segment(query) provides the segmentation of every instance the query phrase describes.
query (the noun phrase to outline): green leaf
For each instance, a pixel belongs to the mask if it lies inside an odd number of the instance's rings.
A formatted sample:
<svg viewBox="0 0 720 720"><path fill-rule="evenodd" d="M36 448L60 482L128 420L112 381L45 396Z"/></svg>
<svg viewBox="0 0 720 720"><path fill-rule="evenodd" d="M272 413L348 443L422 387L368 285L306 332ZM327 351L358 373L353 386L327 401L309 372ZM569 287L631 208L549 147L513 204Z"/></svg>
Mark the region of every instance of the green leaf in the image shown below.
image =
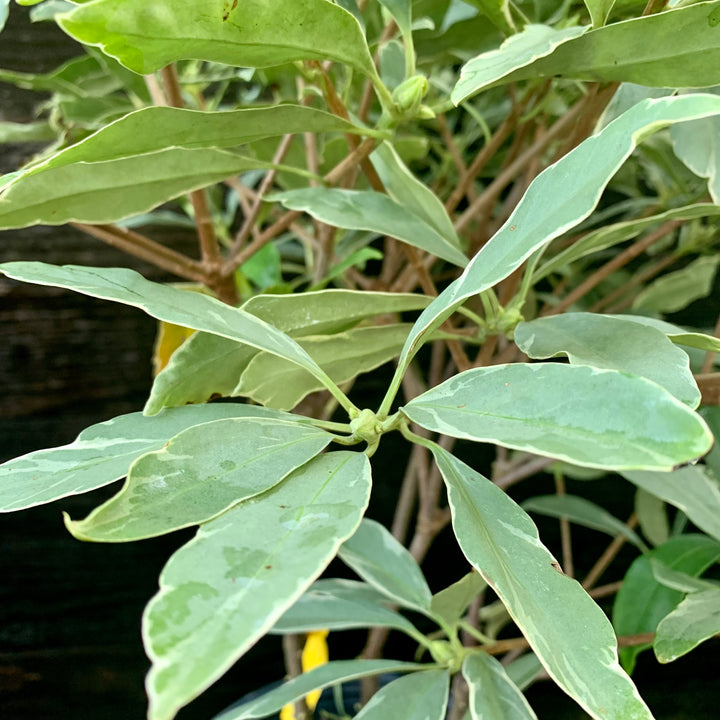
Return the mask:
<svg viewBox="0 0 720 720"><path fill-rule="evenodd" d="M401 409L406 416L426 429L463 439L486 442L557 458L579 465L606 469L639 468L670 469L676 465L702 456L710 447L712 436L702 419L656 384L641 378L613 371L553 363L535 363L476 368L461 373L415 398Z"/></svg>
<svg viewBox="0 0 720 720"><path fill-rule="evenodd" d="M6 188L0 200L0 227L20 227L39 223L59 224L72 220L100 223L118 220L150 209L189 190L219 181L244 170L267 167L267 162L233 154L227 150L257 140L293 132L361 131L350 123L322 111L294 105L277 106L220 112L205 112L165 107L150 107L128 114L80 142L31 167Z"/></svg>
<svg viewBox="0 0 720 720"><path fill-rule="evenodd" d="M515 31L515 27L509 5L509 0L465 0L470 4L478 7L487 18L500 30L507 35L512 35Z"/></svg>
<svg viewBox="0 0 720 720"><path fill-rule="evenodd" d="M10 0L0 0L0 31L3 31L8 16Z"/></svg>
<svg viewBox="0 0 720 720"><path fill-rule="evenodd" d="M413 720L442 720L446 717L449 689L449 671L442 669L413 673L402 677L381 688L369 701L356 716L356 720Z"/></svg>
<svg viewBox="0 0 720 720"><path fill-rule="evenodd" d="M291 295L263 295L253 297L244 304L242 309L294 337L337 333L350 328L362 320L376 315L423 309L431 299L420 294L387 293L332 289ZM169 363L156 377L144 410L145 414L152 415L166 407L205 402L215 395L231 396L238 384L242 372L258 351L228 339L197 332L173 354Z"/></svg>
<svg viewBox="0 0 720 720"><path fill-rule="evenodd" d="M623 476L638 487L682 510L697 527L720 541L720 488L707 474L702 466L681 467L671 473L663 473L642 471L622 472Z"/></svg>
<svg viewBox="0 0 720 720"><path fill-rule="evenodd" d="M586 6L591 16L593 28L598 28L604 26L615 4L615 0L584 0Z"/></svg>
<svg viewBox="0 0 720 720"><path fill-rule="evenodd" d="M678 605L682 598L682 593L664 586L654 578L651 560L658 560L672 569L680 570L691 575L698 576L720 557L720 544L706 536L698 535L682 535L669 540L633 562L624 578L613 607L613 624L618 636L654 632L659 622ZM651 644L621 648L620 653L621 662L628 672L632 672L638 655Z"/></svg>
<svg viewBox="0 0 720 720"><path fill-rule="evenodd" d="M598 203L605 186L640 141L662 126L720 113L720 97L695 94L647 101L636 105L596 134L587 139L535 178L507 221L471 260L460 277L448 286L420 315L405 343L394 379L384 405L391 401L405 371L427 335L447 318L467 299L486 290L509 275L536 251L589 216Z"/></svg>
<svg viewBox="0 0 720 720"><path fill-rule="evenodd" d="M374 191L348 190L337 188L314 187L275 193L266 197L267 201L279 201L288 208L306 212L318 220L341 228L371 231L383 235L391 236L461 267L467 264L467 259L454 243L455 239L446 239L420 217L388 196Z"/></svg>
<svg viewBox="0 0 720 720"><path fill-rule="evenodd" d="M514 684L521 690L523 690L530 686L538 678L538 674L542 671L542 665L535 654L531 652L523 655L509 664L506 668L507 675Z"/></svg>
<svg viewBox="0 0 720 720"><path fill-rule="evenodd" d="M520 68L532 66L537 59L551 54L558 46L590 30L587 26L569 27L557 30L546 25L529 24L519 33L512 35L497 49L479 55L468 62L462 67L460 77L451 94L451 100L456 105L483 89L503 81L507 76L511 76Z"/></svg>
<svg viewBox="0 0 720 720"><path fill-rule="evenodd" d="M687 354L675 346L660 330L636 323L622 317L587 313L567 313L520 323L516 328L514 338L517 346L532 358L543 359L566 355L571 364L617 370L643 377L658 384L685 404L694 409L700 404L700 394L691 371Z"/></svg>
<svg viewBox="0 0 720 720"><path fill-rule="evenodd" d="M472 720L537 720L537 717L522 693L509 677L501 663L493 657L482 651L469 654L462 665L462 672L467 682L469 691L469 702Z"/></svg>
<svg viewBox="0 0 720 720"><path fill-rule="evenodd" d="M193 0L156 0L149 6L145 0L125 0L119 12L115 0L95 0L57 19L63 30L82 43L98 47L138 74L152 73L173 62L185 59L198 59L244 67L268 67L300 60L332 60L355 68L371 77L375 77L374 66L361 29L356 19L342 8L322 0L243 0L239 6L229 0L205 0L201 7Z"/></svg>
<svg viewBox="0 0 720 720"><path fill-rule="evenodd" d="M458 581L432 596L430 608L432 614L441 617L448 625L453 625L462 618L466 610L478 594L488 586L480 574L473 570Z"/></svg>
<svg viewBox="0 0 720 720"><path fill-rule="evenodd" d="M664 663L671 662L684 655L706 640L720 633L720 588L714 588L688 595L681 603L658 624L653 645L655 654L659 662Z"/></svg>
<svg viewBox="0 0 720 720"><path fill-rule="evenodd" d="M717 42L717 30L710 21L708 10L714 6L709 2L701 2L689 6L611 24L557 44L551 52L541 54L537 59L488 80L484 86L545 77L559 77L593 81L629 82L652 87L681 88L711 87L720 83L720 47ZM481 89L476 83L472 91ZM470 62L480 62L478 57Z"/></svg>
<svg viewBox="0 0 720 720"><path fill-rule="evenodd" d="M65 520L68 529L77 539L101 542L124 542L148 538L207 521L242 501L266 491L278 483L288 474L322 451L333 437L324 431L297 423L272 419L250 418L230 418L207 423L187 429L174 437L160 450L146 454L137 459L130 468L126 482L120 492L94 510L82 521Z"/></svg>
<svg viewBox="0 0 720 720"><path fill-rule="evenodd" d="M682 269L662 276L655 280L637 295L633 303L633 309L640 309L644 311L662 313L671 313L682 309L695 300L706 297L710 294L720 259L717 255L709 255L700 257Z"/></svg>
<svg viewBox="0 0 720 720"><path fill-rule="evenodd" d="M415 214L455 247L461 250L461 245L453 224L442 203L433 192L410 172L390 142L384 142L371 155L371 160L390 197L407 210Z"/></svg>
<svg viewBox="0 0 720 720"><path fill-rule="evenodd" d="M411 36L412 20L412 0L378 0L393 17L401 33L405 37Z"/></svg>
<svg viewBox="0 0 720 720"><path fill-rule="evenodd" d="M313 584L278 621L273 628L272 633L301 633L324 628L330 630L340 630L365 627L386 627L413 632L413 626L407 619L386 607L387 598L366 584L353 581L332 580L328 581L320 580Z"/></svg>
<svg viewBox="0 0 720 720"><path fill-rule="evenodd" d="M708 189L714 203L720 206L720 143L718 139L720 135L720 118L705 118L671 128L671 134L673 149L678 158L693 172L697 175L708 179Z"/></svg>
<svg viewBox="0 0 720 720"><path fill-rule="evenodd" d="M357 573L360 577L399 604L426 614L430 608L431 594L421 570L410 554L389 532L383 525L365 518L353 536L342 545L338 556Z"/></svg>
<svg viewBox="0 0 720 720"><path fill-rule="evenodd" d="M647 551L647 548L638 535L623 522L619 520L597 504L578 496L572 495L545 495L532 497L521 504L524 510L558 518L566 518L574 523L603 532L613 536L622 535L631 543L643 552Z"/></svg>
<svg viewBox="0 0 720 720"><path fill-rule="evenodd" d="M90 491L108 484L125 476L131 463L143 454L162 448L169 439L190 427L227 417L294 417L281 413L250 405L226 404L170 409L153 418L144 417L141 413L130 413L89 427L82 431L75 441L67 445L33 452L9 461L0 466L0 512L14 511L54 501L60 498Z"/></svg>
<svg viewBox="0 0 720 720"><path fill-rule="evenodd" d="M694 593L710 589L717 589L720 587L717 583L689 575L680 571L670 569L667 565L652 557L651 564L653 575L658 582L665 586L679 591L683 593Z"/></svg>
<svg viewBox="0 0 720 720"><path fill-rule="evenodd" d="M675 219L688 220L704 217L712 218L720 215L720 207L709 203L696 203L684 207L672 209L646 217L605 225L583 236L542 264L533 274L534 283L554 272L570 265L577 260L593 252L598 252L635 237L645 231L654 229L667 220Z"/></svg>
<svg viewBox="0 0 720 720"><path fill-rule="evenodd" d="M639 524L645 537L654 545L659 545L667 541L671 535L665 502L640 487L635 494L635 512L638 518Z"/></svg>
<svg viewBox="0 0 720 720"><path fill-rule="evenodd" d="M194 539L174 553L160 575L160 590L147 606L143 619L143 639L153 665L146 681L150 700L149 720L167 720L218 678L261 637L265 634L332 560L340 544L355 531L367 505L371 483L369 461L363 454L343 451L326 454L312 460L268 492L235 507L201 527Z"/></svg>
<svg viewBox="0 0 720 720"><path fill-rule="evenodd" d="M391 360L399 354L410 328L409 324L397 324L355 328L338 334L304 337L297 338L297 342L337 385L354 379L360 374L368 372ZM231 392L231 396L246 396L263 405L282 410L290 410L311 392L323 389L324 384L296 365L280 358L260 352L255 354L244 369L236 385Z"/></svg>
<svg viewBox="0 0 720 720"><path fill-rule="evenodd" d="M254 316L240 309L231 307L202 293L188 292L171 286L150 282L134 271L122 268L90 268L78 266L58 266L37 262L12 262L0 264L0 271L9 277L39 284L68 288L89 296L112 300L140 308L159 320L219 335L286 358L299 364L323 382L333 383L298 344L288 336Z"/></svg>
<svg viewBox="0 0 720 720"><path fill-rule="evenodd" d="M615 635L605 615L577 582L556 570L556 561L539 540L537 530L529 516L498 487L440 447L434 446L433 453L447 485L454 530L463 553L498 595L553 680L595 719L651 720L652 715L640 698L631 680L621 669L617 660Z"/></svg>
<svg viewBox="0 0 720 720"><path fill-rule="evenodd" d="M303 697L313 690L336 685L372 675L398 672L398 673L422 670L428 665L380 659L364 660L356 660L332 661L303 674L264 694L239 706L231 708L216 716L213 720L248 720L254 718L263 718L278 712L283 707Z"/></svg>

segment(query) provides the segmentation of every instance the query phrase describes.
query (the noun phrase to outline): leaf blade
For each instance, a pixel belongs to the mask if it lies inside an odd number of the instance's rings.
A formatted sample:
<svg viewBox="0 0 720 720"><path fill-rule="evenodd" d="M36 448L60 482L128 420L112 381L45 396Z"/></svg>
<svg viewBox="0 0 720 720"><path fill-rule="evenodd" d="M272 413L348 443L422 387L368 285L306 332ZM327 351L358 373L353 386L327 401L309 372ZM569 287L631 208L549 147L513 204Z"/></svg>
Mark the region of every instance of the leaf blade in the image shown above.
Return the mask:
<svg viewBox="0 0 720 720"><path fill-rule="evenodd" d="M19 510L99 488L123 477L134 460L144 454L161 448L170 438L189 427L227 417L276 417L286 415L247 405L209 405L204 406L170 409L153 418L146 418L140 413L127 414L89 427L82 431L76 440L68 445L32 452L9 461L0 466L0 512Z"/></svg>
<svg viewBox="0 0 720 720"><path fill-rule="evenodd" d="M455 532L462 550L469 561L483 576L501 599L551 677L593 717L599 720L608 718L650 720L652 716L630 679L620 668L617 658L615 635L605 615L578 583L555 569L556 561L538 539L537 529L530 518L499 488L446 451L436 445L432 451L446 483Z"/></svg>
<svg viewBox="0 0 720 720"><path fill-rule="evenodd" d="M219 420L190 428L174 436L162 449L141 456L131 465L125 485L119 493L95 509L82 521L66 520L66 527L76 538L98 542L126 542L148 538L207 521L242 501L266 491L281 481L291 472L321 452L332 441L329 433L308 426L277 420L253 418L249 421L232 419Z"/></svg>
<svg viewBox="0 0 720 720"><path fill-rule="evenodd" d="M343 540L354 531L368 502L370 483L369 463L364 455L341 451L316 458L261 498L245 502L200 528L196 538L175 553L161 574L161 587L143 615L143 638L153 665L147 680L151 720L166 720L223 674L252 645L271 628L273 624L329 563ZM187 663L188 652L198 661Z"/></svg>
<svg viewBox="0 0 720 720"><path fill-rule="evenodd" d="M642 467L671 470L677 464L697 459L710 448L712 437L703 420L657 385L641 378L607 370L553 363L534 363L478 368L461 373L415 398L401 409L405 415L427 429L460 438L492 443L561 459L581 466L605 468Z"/></svg>
<svg viewBox="0 0 720 720"><path fill-rule="evenodd" d="M274 193L266 198L271 201L278 201L290 209L304 211L320 221L342 228L365 230L391 236L428 252L461 267L467 265L467 258L452 242L443 237L420 217L382 193L371 191L316 187Z"/></svg>
<svg viewBox="0 0 720 720"><path fill-rule="evenodd" d="M258 0L243 0L242 6L234 9L225 0L206 0L200 13L194 0L159 0L150 7L142 0L124 0L122 13L115 12L113 0L96 0L60 17L58 21L63 30L82 43L97 46L130 69L140 74L152 73L170 63L185 59L198 59L246 67L265 67L301 60L335 60L358 69L370 77L374 77L374 66L361 29L354 17L338 6L319 0L280 0L271 4Z"/></svg>

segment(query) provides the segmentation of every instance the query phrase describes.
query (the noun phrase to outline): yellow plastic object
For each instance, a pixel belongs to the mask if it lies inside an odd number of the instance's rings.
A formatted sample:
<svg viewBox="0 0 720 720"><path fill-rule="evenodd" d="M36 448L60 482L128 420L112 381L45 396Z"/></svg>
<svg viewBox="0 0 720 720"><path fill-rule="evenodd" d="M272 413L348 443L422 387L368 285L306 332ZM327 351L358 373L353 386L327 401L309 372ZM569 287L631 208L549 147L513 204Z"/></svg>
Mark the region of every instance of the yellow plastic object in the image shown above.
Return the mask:
<svg viewBox="0 0 720 720"><path fill-rule="evenodd" d="M328 630L319 630L308 633L304 647L301 656L301 663L303 674L328 662L329 658L329 652L326 640L328 634ZM319 700L321 694L321 690L313 690L305 696L305 701L309 710L314 710ZM280 720L296 720L293 704L288 704L282 708L280 715Z"/></svg>
<svg viewBox="0 0 720 720"><path fill-rule="evenodd" d="M153 355L153 376L156 376L168 363L173 352L188 338L195 332L194 330L181 326L161 321L158 324L158 328Z"/></svg>

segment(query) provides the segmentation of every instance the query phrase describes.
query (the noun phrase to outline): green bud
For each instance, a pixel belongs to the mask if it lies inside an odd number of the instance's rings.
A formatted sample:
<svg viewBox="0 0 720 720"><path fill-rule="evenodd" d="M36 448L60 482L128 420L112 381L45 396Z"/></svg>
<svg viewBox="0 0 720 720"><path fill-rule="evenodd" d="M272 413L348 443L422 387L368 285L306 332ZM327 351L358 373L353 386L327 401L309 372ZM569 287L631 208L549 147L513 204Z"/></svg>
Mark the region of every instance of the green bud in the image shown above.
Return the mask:
<svg viewBox="0 0 720 720"><path fill-rule="evenodd" d="M422 101L428 90L428 82L426 77L422 75L416 75L407 79L396 88L392 95L395 108L399 115L414 117L420 108Z"/></svg>

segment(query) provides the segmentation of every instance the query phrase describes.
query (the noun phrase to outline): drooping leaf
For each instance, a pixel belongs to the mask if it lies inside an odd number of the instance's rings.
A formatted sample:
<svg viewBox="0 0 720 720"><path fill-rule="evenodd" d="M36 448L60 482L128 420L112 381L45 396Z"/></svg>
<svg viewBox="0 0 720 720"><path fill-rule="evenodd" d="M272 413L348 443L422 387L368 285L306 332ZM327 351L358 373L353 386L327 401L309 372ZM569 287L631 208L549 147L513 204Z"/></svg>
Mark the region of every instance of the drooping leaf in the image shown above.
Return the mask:
<svg viewBox="0 0 720 720"><path fill-rule="evenodd" d="M678 348L659 330L627 320L622 317L587 313L567 313L520 323L516 328L514 338L517 346L532 358L543 359L566 355L572 364L617 370L644 377L657 383L689 407L696 408L700 401L700 393L691 371L687 354Z"/></svg>
<svg viewBox="0 0 720 720"><path fill-rule="evenodd" d="M658 278L641 291L636 297L633 303L633 309L639 309L652 312L665 313L671 313L682 309L695 300L705 297L711 292L713 280L720 262L720 258L716 255L709 255L700 257L682 269L669 273Z"/></svg>
<svg viewBox="0 0 720 720"><path fill-rule="evenodd" d="M697 527L720 541L720 489L717 483L708 477L702 465L678 468L670 473L639 471L626 471L622 473L625 478L642 489L682 510Z"/></svg>
<svg viewBox="0 0 720 720"><path fill-rule="evenodd" d="M565 28L558 30L545 25L529 24L521 32L511 36L497 49L482 54L472 59L462 67L460 77L451 94L452 101L457 105L472 95L503 80L507 76L526 66L532 66L536 60L552 53L559 46L589 30L588 26L578 26Z"/></svg>
<svg viewBox="0 0 720 720"><path fill-rule="evenodd" d="M684 207L672 209L646 217L605 225L588 233L540 265L533 274L533 283L593 252L599 252L607 248L635 237L645 231L653 229L667 220L675 219L688 220L704 217L715 217L720 215L720 206L707 203L696 203Z"/></svg>
<svg viewBox="0 0 720 720"><path fill-rule="evenodd" d="M214 720L247 720L266 717L276 712L286 705L304 696L312 690L342 683L369 676L396 672L400 673L423 670L428 665L382 659L370 660L359 659L357 660L333 661L295 678L253 700L231 708L218 715Z"/></svg>
<svg viewBox="0 0 720 720"><path fill-rule="evenodd" d="M615 3L615 0L584 0L586 6L591 16L593 28L602 27L606 22Z"/></svg>
<svg viewBox="0 0 720 720"><path fill-rule="evenodd" d="M171 286L150 282L134 271L122 268L91 268L79 266L58 266L37 262L12 262L0 264L0 271L9 277L38 284L68 288L89 296L112 300L140 308L157 319L222 336L283 357L299 364L324 382L334 384L297 343L288 336L253 315L237 308L233 308L205 294L184 291Z"/></svg>
<svg viewBox="0 0 720 720"><path fill-rule="evenodd" d="M720 557L720 543L702 535L682 535L671 539L636 559L630 567L616 596L612 615L614 628L618 636L654 632L659 622L679 604L684 594L659 583L654 577L651 562L654 558L669 567L697 576ZM638 655L651 644L620 648L620 660L629 673L633 670Z"/></svg>
<svg viewBox="0 0 720 720"><path fill-rule="evenodd" d="M408 323L355 328L333 335L298 337L297 342L336 384L340 385L391 360L398 355L410 328ZM230 395L250 397L257 402L276 409L289 410L296 406L303 398L312 392L323 389L323 384L296 365L274 356L259 351L248 363Z"/></svg>
<svg viewBox="0 0 720 720"><path fill-rule="evenodd" d="M119 493L94 510L82 521L65 520L68 530L79 539L101 542L126 542L155 536L207 521L242 501L266 491L281 481L284 477L319 453L329 444L332 436L322 430L293 422L263 418L237 419L232 418L212 422L190 428L173 437L162 449L141 456L131 466L124 486Z"/></svg>
<svg viewBox="0 0 720 720"><path fill-rule="evenodd" d="M670 613L658 623L653 645L655 654L660 663L669 663L686 654L706 640L720 633L720 587L690 594Z"/></svg>
<svg viewBox="0 0 720 720"><path fill-rule="evenodd" d="M460 438L497 444L565 460L578 465L608 469L631 468L671 469L675 465L695 459L708 451L713 438L703 420L657 385L642 378L612 371L554 363L503 365L473 369L461 373L415 398L401 409L406 416L426 429Z"/></svg>
<svg viewBox="0 0 720 720"><path fill-rule="evenodd" d="M659 545L667 541L671 535L665 502L643 489L638 487L635 497L635 512L638 518L640 528L648 541L654 545Z"/></svg>
<svg viewBox="0 0 720 720"><path fill-rule="evenodd" d="M420 309L428 304L429 298L419 295L363 292L344 290L328 290L294 295L270 295L256 296L243 305L243 309L293 336L335 333L350 327L363 319L374 315ZM156 378L144 411L148 414L154 414L164 407L180 405L190 402L204 402L214 395L230 396L238 385L240 375L258 351L224 338L198 333L181 347L173 356L167 369Z"/></svg>
<svg viewBox="0 0 720 720"><path fill-rule="evenodd" d="M493 657L484 652L476 652L467 656L462 667L462 672L468 685L469 693L469 703L472 720L538 720L536 715L520 690L511 680L502 664Z"/></svg>
<svg viewBox="0 0 720 720"><path fill-rule="evenodd" d="M309 335L333 334L348 329L362 320L377 315L423 309L431 299L421 295L331 289L322 291L288 295L262 295L253 297L244 304L242 309L294 337ZM238 384L242 372L257 353L256 349L223 338L198 332L173 355L167 368L156 377L144 410L145 414L152 415L166 407L205 402L214 395L231 396Z"/></svg>
<svg viewBox="0 0 720 720"><path fill-rule="evenodd" d="M387 608L388 598L365 583L346 580L318 580L298 600L278 621L273 628L272 633L296 633L307 632L320 627L335 630L379 626L412 631L413 627L409 621L398 613Z"/></svg>
<svg viewBox="0 0 720 720"><path fill-rule="evenodd" d="M542 54L531 62L489 78L483 85L475 84L471 92L496 84L513 82L529 78L558 77L595 81L629 82L652 87L679 88L695 88L710 87L720 83L720 49L717 43L717 31L711 20L714 5L709 2L701 2L689 6L610 24L557 44L551 52ZM480 63L481 56L468 63Z"/></svg>
<svg viewBox="0 0 720 720"><path fill-rule="evenodd" d="M97 0L77 8L57 20L64 31L82 43L97 46L138 74L152 73L173 62L185 59L198 59L244 67L268 67L300 60L334 60L374 76L374 66L361 29L356 19L342 8L324 0L243 0L239 5L229 0L207 0L200 6L193 0L158 0L149 5L143 0L125 0L119 13L114 0Z"/></svg>
<svg viewBox="0 0 720 720"><path fill-rule="evenodd" d="M532 497L522 503L523 509L529 512L535 512L557 518L566 518L574 523L613 535L622 535L631 543L642 551L646 552L647 548L638 535L623 522L619 520L600 506L584 498L573 495L567 494L563 495L548 495Z"/></svg>
<svg viewBox="0 0 720 720"><path fill-rule="evenodd" d="M57 225L73 221L100 224L115 221L148 211L162 203L188 192L223 180L246 170L267 168L267 163L222 150L169 148L150 153L91 164L73 164L35 174L22 173L4 188L0 201L0 229L19 228L38 224Z"/></svg>
<svg viewBox="0 0 720 720"><path fill-rule="evenodd" d="M509 275L536 251L589 216L597 204L605 186L639 142L661 126L698 118L720 114L720 97L695 94L647 101L638 104L608 125L599 133L587 139L535 178L507 221L473 258L458 279L449 285L421 314L406 341L391 388L391 392L397 387L410 362L428 334L454 312L466 299L487 289Z"/></svg>
<svg viewBox="0 0 720 720"><path fill-rule="evenodd" d="M450 678L448 670L440 669L419 672L406 675L381 688L369 701L356 716L356 720L408 720L442 720L446 717Z"/></svg>
<svg viewBox="0 0 720 720"><path fill-rule="evenodd" d="M160 590L147 606L143 619L143 638L153 665L147 678L151 720L167 720L219 677L267 631L317 577L335 555L340 544L355 531L367 504L370 490L370 464L363 454L343 451L325 454L311 461L268 492L235 507L201 527L194 539L173 554L160 576Z"/></svg>
<svg viewBox="0 0 720 720"><path fill-rule="evenodd" d="M312 187L275 193L267 197L268 200L281 202L287 208L306 212L318 220L341 228L365 230L393 237L430 253L461 267L467 265L467 259L455 244L455 237L448 239L442 236L422 218L384 194L372 191L348 190L337 188Z"/></svg>
<svg viewBox="0 0 720 720"><path fill-rule="evenodd" d="M159 449L172 437L190 427L224 418L239 417L285 417L291 420L294 416L251 405L225 404L170 409L153 418L144 417L141 413L131 413L85 428L74 442L64 446L36 451L11 460L0 466L0 512L14 511L50 502L60 498L90 491L108 484L125 476L131 463L140 456Z"/></svg>
<svg viewBox="0 0 720 720"><path fill-rule="evenodd" d="M605 615L579 584L556 569L557 562L539 540L536 527L524 511L498 487L440 447L435 445L433 453L447 485L454 530L463 553L498 595L553 680L595 719L651 720L652 715L639 696L630 678L622 671L617 660L615 635Z"/></svg>
<svg viewBox="0 0 720 720"><path fill-rule="evenodd" d="M342 545L338 556L363 579L400 605L427 613L431 603L431 594L421 570L410 554L389 532L383 525L365 518L353 536Z"/></svg>
<svg viewBox="0 0 720 720"><path fill-rule="evenodd" d="M391 198L435 229L444 238L460 250L460 242L452 222L439 198L410 172L392 145L386 141L372 153L371 160Z"/></svg>
<svg viewBox="0 0 720 720"><path fill-rule="evenodd" d="M433 595L430 607L432 613L444 619L448 624L453 625L462 617L473 600L487 585L479 573L473 570L455 583Z"/></svg>

